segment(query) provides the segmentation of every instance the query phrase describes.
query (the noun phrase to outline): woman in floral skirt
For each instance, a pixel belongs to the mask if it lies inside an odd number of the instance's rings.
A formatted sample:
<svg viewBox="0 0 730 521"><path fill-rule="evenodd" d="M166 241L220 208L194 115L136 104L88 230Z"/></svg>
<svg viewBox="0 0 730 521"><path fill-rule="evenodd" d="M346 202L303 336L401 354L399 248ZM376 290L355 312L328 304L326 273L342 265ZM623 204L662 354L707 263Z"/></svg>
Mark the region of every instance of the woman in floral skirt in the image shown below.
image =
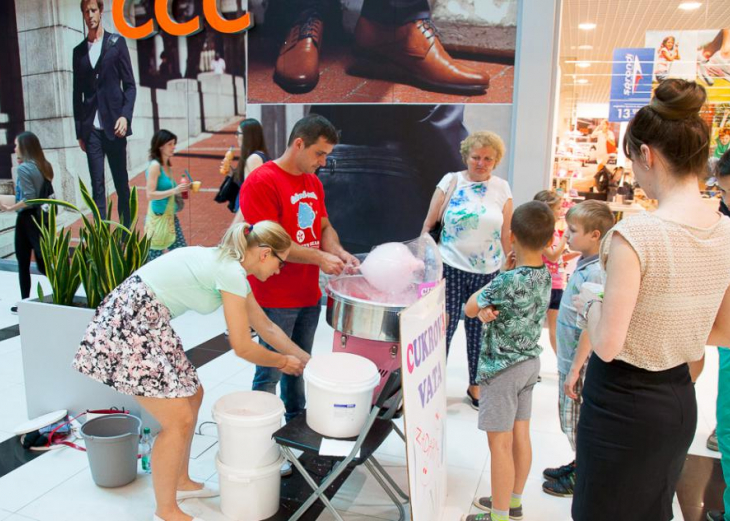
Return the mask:
<svg viewBox="0 0 730 521"><path fill-rule="evenodd" d="M132 395L162 426L152 452L152 475L157 507L154 521L202 521L183 512L176 502L193 497L212 497L218 493L190 479L188 471L190 446L204 392L195 369L186 356L180 340L170 324L172 319L192 309L204 315L223 307L232 348L238 356L257 365L277 368L286 374L299 375L310 357L266 317L250 290L246 275L252 275L262 281L279 272L289 252L292 240L281 226L271 221L261 221L254 226L244 223L232 225L217 248L191 247L177 249L143 266L106 297L99 307L85 334L73 363L75 369L125 394ZM249 323L266 342L276 348L278 353L265 349L251 338Z"/></svg>

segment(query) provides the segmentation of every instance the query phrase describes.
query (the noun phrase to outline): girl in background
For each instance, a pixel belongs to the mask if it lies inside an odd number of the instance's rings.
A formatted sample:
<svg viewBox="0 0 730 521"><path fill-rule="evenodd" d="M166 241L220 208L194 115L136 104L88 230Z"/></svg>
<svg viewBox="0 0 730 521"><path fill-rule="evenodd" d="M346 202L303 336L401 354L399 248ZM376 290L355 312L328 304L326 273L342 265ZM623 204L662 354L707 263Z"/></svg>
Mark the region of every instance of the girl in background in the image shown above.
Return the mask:
<svg viewBox="0 0 730 521"><path fill-rule="evenodd" d="M42 148L36 135L31 132L23 132L15 139L15 152L19 165L16 185L15 204L0 205L0 211L17 211L17 216L15 230L15 250L18 263L18 272L21 294L21 299L29 298L31 287L31 275L30 271L31 253L35 254L36 263L39 271L45 275L45 268L40 246L40 231L36 225L34 218L40 222L37 207L29 206L25 201L42 197L41 191L45 181L52 182L54 175L52 166L46 159ZM13 314L17 313L18 303L10 307Z"/></svg>
<svg viewBox="0 0 730 521"><path fill-rule="evenodd" d="M656 80L660 82L664 80L669 76L673 62L681 59L678 50L678 46L674 36L667 36L662 42L657 52L656 68L655 73Z"/></svg>
<svg viewBox="0 0 730 521"><path fill-rule="evenodd" d="M146 189L151 211L158 215L163 215L166 211L170 211L169 205L173 205L175 214L178 210L175 196L189 189L190 183L176 184L172 170L171 158L174 154L177 136L165 129L160 129L152 137L149 155L150 162L145 173L147 181ZM174 215L175 241L166 249L173 250L187 245L178 217ZM148 262L162 255L165 250L149 249Z"/></svg>
<svg viewBox="0 0 730 521"><path fill-rule="evenodd" d="M263 129L261 123L257 120L253 118L247 118L241 122L236 133L237 142L240 149L239 162L232 176L234 180L241 188L246 177L254 170L266 162L270 160L270 158L263 134ZM243 217L240 211L240 193L236 199L234 223L242 221Z"/></svg>

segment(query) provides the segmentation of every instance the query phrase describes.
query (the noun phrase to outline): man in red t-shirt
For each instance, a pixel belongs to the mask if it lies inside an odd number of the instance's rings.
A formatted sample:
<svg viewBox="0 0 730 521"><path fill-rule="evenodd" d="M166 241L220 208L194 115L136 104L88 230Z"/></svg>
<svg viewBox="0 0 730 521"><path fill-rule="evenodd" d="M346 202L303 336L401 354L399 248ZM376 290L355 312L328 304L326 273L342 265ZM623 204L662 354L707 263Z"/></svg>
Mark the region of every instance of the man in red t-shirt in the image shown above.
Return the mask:
<svg viewBox="0 0 730 521"><path fill-rule="evenodd" d="M315 331L319 320L321 292L319 286L319 270L331 275L339 275L347 264L358 265L358 260L341 247L337 233L328 219L322 183L313 172L325 165L327 157L338 141L338 133L332 124L324 117L312 114L295 123L283 156L256 168L245 180L240 192L241 210L245 221L252 224L264 220L272 220L282 225L292 238L292 245L286 264L282 263L281 273L265 282L249 277L254 296L268 316L304 350L311 353ZM252 389L275 393L277 384L281 379L281 396L286 408L287 422L305 409L304 384L302 378L281 374L277 369L257 366ZM261 341L269 350L274 348Z"/></svg>

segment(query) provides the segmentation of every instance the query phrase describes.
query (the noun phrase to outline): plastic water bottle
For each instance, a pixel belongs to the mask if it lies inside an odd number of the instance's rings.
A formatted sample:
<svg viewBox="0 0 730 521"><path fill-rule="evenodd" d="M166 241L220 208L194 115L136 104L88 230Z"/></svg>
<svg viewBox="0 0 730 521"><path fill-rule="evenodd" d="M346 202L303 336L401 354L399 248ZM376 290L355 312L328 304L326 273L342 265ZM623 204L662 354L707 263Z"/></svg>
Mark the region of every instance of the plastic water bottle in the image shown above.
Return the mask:
<svg viewBox="0 0 730 521"><path fill-rule="evenodd" d="M147 473L151 473L151 456L153 439L149 428L144 428L142 437L140 442L141 464L143 472Z"/></svg>

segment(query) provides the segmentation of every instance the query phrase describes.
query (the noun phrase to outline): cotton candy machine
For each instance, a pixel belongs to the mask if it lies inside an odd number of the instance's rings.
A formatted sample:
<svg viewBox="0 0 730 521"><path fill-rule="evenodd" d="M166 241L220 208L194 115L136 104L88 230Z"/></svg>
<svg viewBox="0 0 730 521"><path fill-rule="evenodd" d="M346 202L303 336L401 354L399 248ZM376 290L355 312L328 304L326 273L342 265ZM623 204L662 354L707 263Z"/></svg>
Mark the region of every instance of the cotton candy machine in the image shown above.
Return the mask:
<svg viewBox="0 0 730 521"><path fill-rule="evenodd" d="M326 286L327 301L326 320L335 330L333 351L360 355L374 362L378 368L381 380L373 395L376 397L392 371L400 367L400 331L399 312L415 302L442 278L442 263L436 244L430 236L425 235L407 243L391 243L379 246L368 254L358 256L362 266L357 270L346 270L346 274L330 279Z"/></svg>

